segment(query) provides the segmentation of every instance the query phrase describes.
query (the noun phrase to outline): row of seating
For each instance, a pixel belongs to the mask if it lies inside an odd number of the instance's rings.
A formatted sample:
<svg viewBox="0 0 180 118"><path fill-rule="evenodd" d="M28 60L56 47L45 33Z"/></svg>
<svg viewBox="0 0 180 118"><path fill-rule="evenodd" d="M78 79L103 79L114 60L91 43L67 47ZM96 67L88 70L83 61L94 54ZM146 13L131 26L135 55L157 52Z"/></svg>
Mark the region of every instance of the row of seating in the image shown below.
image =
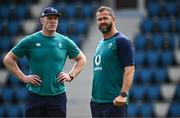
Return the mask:
<svg viewBox="0 0 180 118"><path fill-rule="evenodd" d="M27 0L29 1L25 0L1 0L0 3L1 4L9 5L10 4L35 4L41 1L39 0Z"/></svg>
<svg viewBox="0 0 180 118"><path fill-rule="evenodd" d="M169 76L167 72L167 69L160 67L162 68L158 68L154 67L153 68L149 68L137 69L137 70L134 76L134 83L137 84L143 84L141 85L147 84L158 85L158 84L170 81L169 78Z"/></svg>
<svg viewBox="0 0 180 118"><path fill-rule="evenodd" d="M168 16L172 17L171 16L175 17L179 17L180 15L178 11L179 9L179 4L175 3L177 2L171 1L159 1L155 0L157 1L151 1L147 2L146 8L147 8L148 15L151 17L161 17Z"/></svg>
<svg viewBox="0 0 180 118"><path fill-rule="evenodd" d="M75 3L67 4L55 4L49 5L54 7L60 11L62 12L63 18L92 18L90 17L94 16L94 12L96 8L96 4L92 3L88 3L84 4L80 3L73 4ZM33 17L33 15L30 10L30 6L27 4L1 4L0 7L0 18L1 20L6 19L17 20L26 19L32 17Z"/></svg>
<svg viewBox="0 0 180 118"><path fill-rule="evenodd" d="M175 60L175 56L173 51L169 50L160 51L156 50L158 51L154 50L149 50L145 51L135 51L136 55L135 56L135 63L137 67L140 66L147 66L151 67L152 66L161 67L165 67L177 64L177 61Z"/></svg>
<svg viewBox="0 0 180 118"><path fill-rule="evenodd" d="M166 49L173 50L177 47L176 46L178 47L178 39L176 35L174 34L170 34L166 35L159 33L151 33L153 34L149 36L149 33L148 35L141 33L140 33L135 36L134 43L136 50L154 49L158 49L156 50L162 49Z"/></svg>
<svg viewBox="0 0 180 118"><path fill-rule="evenodd" d="M147 17L141 22L140 27L140 28L143 33L152 32L163 32L161 33L166 32L164 33L169 32L178 32L176 33L180 32L180 17L179 17L176 19L174 19L166 17L158 18L159 19L155 18Z"/></svg>
<svg viewBox="0 0 180 118"><path fill-rule="evenodd" d="M61 20L59 21L59 25L57 31L63 34L64 34L68 33L72 35L73 34L82 34L86 35L88 31L89 22L87 20L81 19L77 19L79 20ZM8 21L8 23L3 23L5 24L0 23L0 35L3 36L15 36L21 34L26 33L23 26L22 21L18 20L12 20Z"/></svg>
<svg viewBox="0 0 180 118"><path fill-rule="evenodd" d="M0 117L24 117L24 112L25 114L24 110L25 112L24 105L20 104L6 104L4 105L0 105Z"/></svg>
<svg viewBox="0 0 180 118"><path fill-rule="evenodd" d="M180 3L180 0L146 0L147 16L144 17L140 23L139 27L140 31L135 37L134 43L135 47L135 58L136 70L134 78L133 85L129 93L129 98L130 103L128 107L128 115L131 117L172 117L176 117L180 116L180 111L179 113L180 105L179 101L180 99L180 92L179 85L176 87L179 77L177 73L177 69L172 70L170 66L177 67L177 58L174 52L180 45L179 34L180 29L179 22L180 15L178 11Z"/></svg>
<svg viewBox="0 0 180 118"><path fill-rule="evenodd" d="M149 103L138 104L138 105L134 103L135 104L129 104L128 107L128 116L131 117L154 117L157 115L154 113L158 111L155 111L155 105L152 105L154 104L147 102ZM176 117L180 116L180 112L179 111L180 107L180 103L178 102L174 102L176 103L171 104L168 110L167 109L167 114L165 114L166 116L171 117ZM161 117L163 117L163 113L162 116L158 116Z"/></svg>
<svg viewBox="0 0 180 118"><path fill-rule="evenodd" d="M27 94L27 90L28 92L27 88L23 87L25 86L19 87L7 87L9 86L1 88L0 89L1 90L0 97L0 104L12 103L16 104L14 103L21 103L25 101Z"/></svg>

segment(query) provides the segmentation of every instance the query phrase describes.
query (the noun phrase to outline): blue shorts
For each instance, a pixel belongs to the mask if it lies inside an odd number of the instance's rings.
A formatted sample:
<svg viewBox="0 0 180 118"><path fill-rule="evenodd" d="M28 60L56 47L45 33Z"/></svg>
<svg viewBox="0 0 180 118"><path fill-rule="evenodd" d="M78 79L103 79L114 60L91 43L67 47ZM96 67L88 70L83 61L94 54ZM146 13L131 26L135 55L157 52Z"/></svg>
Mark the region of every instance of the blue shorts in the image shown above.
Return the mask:
<svg viewBox="0 0 180 118"><path fill-rule="evenodd" d="M114 106L113 103L96 103L91 101L90 105L91 107L91 113L93 118L102 117L127 117L127 104L119 107L120 106Z"/></svg>
<svg viewBox="0 0 180 118"><path fill-rule="evenodd" d="M66 117L66 105L67 101L66 94L65 92L58 95L50 96L44 96L40 95L30 92L28 92L26 104L25 115L27 117Z"/></svg>

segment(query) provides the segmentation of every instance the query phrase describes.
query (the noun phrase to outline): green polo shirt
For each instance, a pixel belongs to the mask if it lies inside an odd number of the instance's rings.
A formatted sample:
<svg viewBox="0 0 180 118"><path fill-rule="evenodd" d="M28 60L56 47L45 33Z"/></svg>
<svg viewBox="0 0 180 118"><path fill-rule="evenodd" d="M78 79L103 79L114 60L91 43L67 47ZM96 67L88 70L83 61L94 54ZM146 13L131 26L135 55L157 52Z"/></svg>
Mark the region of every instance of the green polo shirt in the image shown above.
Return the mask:
<svg viewBox="0 0 180 118"><path fill-rule="evenodd" d="M45 36L39 31L22 39L12 50L12 51L16 56L21 57L25 56L27 57L30 69L30 74L34 74L39 76L42 80L42 84L39 86L35 86L31 84L27 84L29 91L36 93L40 95L56 95L66 91L65 86L63 83L58 83L57 78L59 73L63 71L64 70L64 66L67 56L70 58L74 58L75 57L79 54L80 50L75 44L74 42L67 37L64 36L58 33L57 33L53 36Z"/></svg>
<svg viewBox="0 0 180 118"><path fill-rule="evenodd" d="M98 103L112 103L115 98L119 95L122 87L123 81L124 72L124 68L125 66L134 65L133 50L131 42L127 38L127 37L120 33L116 33L115 35L107 39L106 39L99 41L94 57L93 65L93 76L92 95L92 101Z"/></svg>

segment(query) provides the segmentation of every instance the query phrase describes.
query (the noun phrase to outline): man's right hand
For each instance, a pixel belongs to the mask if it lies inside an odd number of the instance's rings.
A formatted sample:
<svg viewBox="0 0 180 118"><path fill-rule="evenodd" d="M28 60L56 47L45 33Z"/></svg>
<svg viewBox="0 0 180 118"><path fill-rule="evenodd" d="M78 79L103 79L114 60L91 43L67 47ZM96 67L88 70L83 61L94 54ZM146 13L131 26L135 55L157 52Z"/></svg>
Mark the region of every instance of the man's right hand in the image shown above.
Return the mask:
<svg viewBox="0 0 180 118"><path fill-rule="evenodd" d="M34 85L37 86L41 85L42 81L38 75L27 75L29 76L23 76L21 79L24 83L28 84L29 83Z"/></svg>

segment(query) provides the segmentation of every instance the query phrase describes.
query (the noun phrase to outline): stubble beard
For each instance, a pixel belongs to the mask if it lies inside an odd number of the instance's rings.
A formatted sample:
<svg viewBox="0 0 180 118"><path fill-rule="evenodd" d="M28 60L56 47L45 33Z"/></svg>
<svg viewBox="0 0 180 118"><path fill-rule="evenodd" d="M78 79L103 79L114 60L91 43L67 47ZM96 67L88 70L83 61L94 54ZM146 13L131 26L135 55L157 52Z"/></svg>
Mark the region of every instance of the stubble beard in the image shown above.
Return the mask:
<svg viewBox="0 0 180 118"><path fill-rule="evenodd" d="M105 34L111 31L112 27L112 23L107 24L103 25L104 26L99 25L99 30L104 34Z"/></svg>

